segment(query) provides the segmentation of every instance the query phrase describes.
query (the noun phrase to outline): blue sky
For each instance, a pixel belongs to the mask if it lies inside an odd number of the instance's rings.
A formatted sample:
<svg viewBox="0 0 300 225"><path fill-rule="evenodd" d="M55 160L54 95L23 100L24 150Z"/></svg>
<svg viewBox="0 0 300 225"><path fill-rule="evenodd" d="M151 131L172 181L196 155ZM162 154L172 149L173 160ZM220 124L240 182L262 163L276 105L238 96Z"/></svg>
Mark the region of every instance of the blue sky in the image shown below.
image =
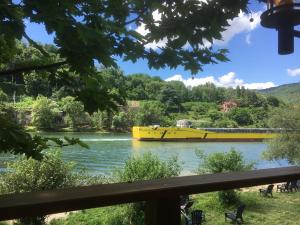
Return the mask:
<svg viewBox="0 0 300 225"><path fill-rule="evenodd" d="M259 89L289 83L300 82L300 66L299 62L300 44L300 39L295 39L295 50L294 54L283 56L277 53L277 31L261 27L259 17L264 8L263 4L259 4L253 1L249 8L253 11L252 16L255 22L249 23L250 15L241 14L231 22L231 26L223 34L223 41L216 41L213 47L220 47L229 49L230 53L228 55L230 62L228 62L204 66L204 70L196 75L195 79L191 79L191 75L189 71L185 71L182 67L170 70L171 69L150 70L147 65L147 61L139 60L134 64L130 62L124 62L118 58L118 64L125 74L140 73L146 73L152 76L159 76L163 79L172 80L181 80L187 85L193 86L207 82L212 82L219 86L230 86L243 85L248 88ZM53 35L48 35L41 23L40 25L27 22L26 26L26 30L30 37L37 41L44 43L53 43ZM163 41L160 43L154 43L149 46L155 49L156 44L163 45ZM147 32L141 27L137 29L142 33ZM157 14L153 16L160 17Z"/></svg>

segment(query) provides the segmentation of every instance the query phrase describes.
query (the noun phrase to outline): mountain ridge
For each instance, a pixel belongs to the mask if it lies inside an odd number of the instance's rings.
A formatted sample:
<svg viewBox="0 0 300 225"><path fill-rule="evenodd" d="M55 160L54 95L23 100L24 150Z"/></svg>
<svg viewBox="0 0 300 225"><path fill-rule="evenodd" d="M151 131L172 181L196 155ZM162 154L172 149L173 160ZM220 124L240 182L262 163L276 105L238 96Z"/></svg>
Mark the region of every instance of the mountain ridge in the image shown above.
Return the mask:
<svg viewBox="0 0 300 225"><path fill-rule="evenodd" d="M266 95L270 95L274 96L287 103L298 104L300 103L300 82L298 82L294 83L284 84L279 86L261 90L258 90L258 92Z"/></svg>

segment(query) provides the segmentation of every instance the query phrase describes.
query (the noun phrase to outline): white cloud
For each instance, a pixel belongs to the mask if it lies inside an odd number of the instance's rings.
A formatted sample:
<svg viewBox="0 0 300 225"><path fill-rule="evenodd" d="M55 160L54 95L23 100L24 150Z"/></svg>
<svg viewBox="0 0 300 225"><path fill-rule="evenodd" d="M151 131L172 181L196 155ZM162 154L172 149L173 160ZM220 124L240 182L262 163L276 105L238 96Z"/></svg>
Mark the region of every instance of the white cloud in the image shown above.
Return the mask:
<svg viewBox="0 0 300 225"><path fill-rule="evenodd" d="M272 82L258 83L245 83L242 79L236 78L236 74L234 72L230 72L220 77L209 76L200 78L196 78L192 79L193 78L184 79L182 75L178 74L175 75L166 79L166 81L180 81L184 83L186 87L192 87L205 84L208 83L212 83L219 87L231 87L235 88L237 86L243 86L248 89L264 89L277 86Z"/></svg>
<svg viewBox="0 0 300 225"><path fill-rule="evenodd" d="M238 17L228 21L229 25L226 29L226 30L222 32L222 40L214 40L213 43L219 46L223 46L227 44L233 37L243 32L248 32L248 34L246 38L246 44L250 44L251 40L250 39L250 32L256 28L257 28L260 23L260 16L262 12L263 11L259 11L251 14L246 14L242 12L239 13ZM151 48L155 50L160 47L164 47L167 42L166 38L163 39L157 42L153 42L146 45L144 46L147 48ZM134 30L144 36L148 34L150 30L146 29L145 24L144 25L143 23ZM161 14L157 11L159 10L155 10L152 14L152 16L155 22L157 22L157 26L159 25L159 21L161 21ZM210 41L204 40L204 46L202 47L210 47L211 45ZM199 0L200 2L207 3L207 1L205 0ZM184 47L185 48L189 46L188 42ZM250 22L250 18L253 18L253 22Z"/></svg>
<svg viewBox="0 0 300 225"><path fill-rule="evenodd" d="M222 40L216 40L213 42L217 45L221 46L225 45L234 37L239 34L243 32L250 32L258 27L260 23L260 16L262 12L260 11L253 13L252 15L246 14L242 12L239 13L238 17L234 18L234 19L229 21L229 27L223 32L222 33ZM253 22L249 22L251 18L253 18Z"/></svg>
<svg viewBox="0 0 300 225"><path fill-rule="evenodd" d="M251 34L250 33L246 35L245 41L249 46L251 43Z"/></svg>
<svg viewBox="0 0 300 225"><path fill-rule="evenodd" d="M295 68L297 69L287 69L287 71L288 75L293 77L300 76L300 68Z"/></svg>

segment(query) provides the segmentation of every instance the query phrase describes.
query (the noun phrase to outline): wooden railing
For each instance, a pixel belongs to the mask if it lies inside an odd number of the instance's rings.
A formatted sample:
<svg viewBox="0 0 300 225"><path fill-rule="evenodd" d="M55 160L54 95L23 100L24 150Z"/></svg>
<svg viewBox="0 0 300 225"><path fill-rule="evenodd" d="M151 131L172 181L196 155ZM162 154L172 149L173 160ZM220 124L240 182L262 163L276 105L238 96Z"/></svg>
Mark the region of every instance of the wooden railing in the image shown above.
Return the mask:
<svg viewBox="0 0 300 225"><path fill-rule="evenodd" d="M300 167L287 167L281 168L257 170L245 172L237 172L192 176L180 177L156 180L143 181L131 183L105 184L57 190L38 192L33 193L11 194L0 196L0 220L5 220L31 216L42 215L77 210L134 202L145 201L146 205L145 216L147 225L160 225L164 224L180 225L180 195L192 194L239 188L285 181L292 180L300 180Z"/></svg>

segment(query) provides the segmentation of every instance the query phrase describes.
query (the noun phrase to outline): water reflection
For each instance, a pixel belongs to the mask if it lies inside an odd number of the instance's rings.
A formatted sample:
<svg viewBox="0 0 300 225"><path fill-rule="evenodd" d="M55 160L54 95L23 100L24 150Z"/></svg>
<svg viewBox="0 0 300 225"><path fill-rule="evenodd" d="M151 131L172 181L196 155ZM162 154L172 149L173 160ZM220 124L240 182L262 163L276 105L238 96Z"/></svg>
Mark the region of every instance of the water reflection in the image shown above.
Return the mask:
<svg viewBox="0 0 300 225"><path fill-rule="evenodd" d="M248 162L257 161L256 168L269 168L289 165L286 161L269 162L261 159L261 155L267 146L265 143L212 143L180 142L140 142L132 139L130 134L109 134L87 133L41 133L44 135L55 137L61 137L66 136L79 138L87 143L90 147L90 149L84 149L78 146L71 146L64 148L62 156L64 160L77 162L77 169L83 169L92 174L103 174L107 175L111 173L114 168L123 168L125 162L130 156L142 154L146 152L151 152L159 156L162 160L166 160L174 156L178 156L179 161L183 163L183 174L188 174L194 172L198 166L199 161L195 153L195 149L202 149L205 153L229 151L232 147L239 151L241 151ZM7 154L0 156L0 170L5 168L4 162L11 161L14 157Z"/></svg>

